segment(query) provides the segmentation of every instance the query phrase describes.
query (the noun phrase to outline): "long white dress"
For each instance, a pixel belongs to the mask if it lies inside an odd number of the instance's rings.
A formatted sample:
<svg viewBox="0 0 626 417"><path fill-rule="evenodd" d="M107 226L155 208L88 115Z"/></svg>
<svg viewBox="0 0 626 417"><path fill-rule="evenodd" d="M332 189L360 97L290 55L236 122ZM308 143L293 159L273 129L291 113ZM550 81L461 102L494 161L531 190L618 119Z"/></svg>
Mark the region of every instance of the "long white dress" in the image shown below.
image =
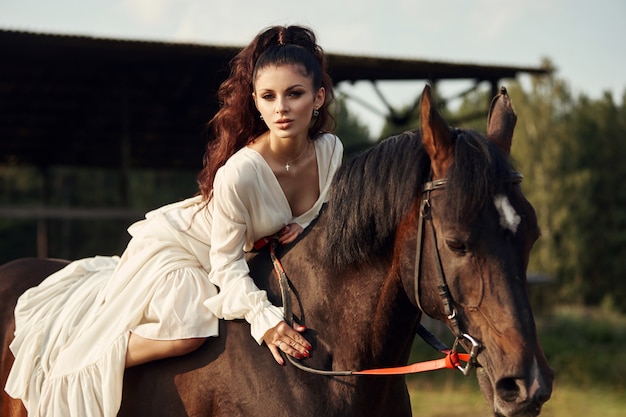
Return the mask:
<svg viewBox="0 0 626 417"><path fill-rule="evenodd" d="M128 229L132 239L121 257L94 257L73 262L21 296L15 310L16 327L15 338L10 347L16 358L5 388L9 395L22 400L31 416L96 417L115 416L120 408L126 350L130 331L150 339L167 340L218 335L218 319L244 318L250 323L252 336L260 345L265 332L283 320L283 311L268 301L265 291L259 290L250 277L245 255L259 238L273 234L287 224L295 222L305 227L319 214L333 176L342 159L343 147L335 135L324 134L315 141L319 178L320 195L314 206L304 214L294 218L287 200L275 176L261 155L249 148L240 149L216 174L213 197L205 209L197 211L203 201L195 197L154 210Z"/></svg>

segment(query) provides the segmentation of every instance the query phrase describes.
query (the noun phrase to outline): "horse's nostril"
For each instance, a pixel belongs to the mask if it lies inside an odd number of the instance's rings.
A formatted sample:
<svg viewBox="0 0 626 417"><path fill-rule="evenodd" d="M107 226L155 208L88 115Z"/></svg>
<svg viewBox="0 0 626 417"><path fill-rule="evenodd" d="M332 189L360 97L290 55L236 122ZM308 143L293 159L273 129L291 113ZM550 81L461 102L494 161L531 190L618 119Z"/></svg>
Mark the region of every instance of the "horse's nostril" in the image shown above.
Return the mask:
<svg viewBox="0 0 626 417"><path fill-rule="evenodd" d="M520 389L514 378L503 378L497 382L496 387L496 391L498 396L502 400L508 402L513 402L517 400L520 393Z"/></svg>
<svg viewBox="0 0 626 417"><path fill-rule="evenodd" d="M551 396L551 390L547 389L540 389L536 394L535 400L537 404L541 405L547 401Z"/></svg>

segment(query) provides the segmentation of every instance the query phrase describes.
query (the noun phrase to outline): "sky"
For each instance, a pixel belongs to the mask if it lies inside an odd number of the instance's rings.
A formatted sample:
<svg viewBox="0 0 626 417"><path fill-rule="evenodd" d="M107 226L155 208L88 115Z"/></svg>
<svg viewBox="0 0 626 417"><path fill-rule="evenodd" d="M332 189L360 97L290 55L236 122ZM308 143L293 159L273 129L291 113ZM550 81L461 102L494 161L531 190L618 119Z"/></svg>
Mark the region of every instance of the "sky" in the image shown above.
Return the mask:
<svg viewBox="0 0 626 417"><path fill-rule="evenodd" d="M572 92L598 98L606 92L612 93L615 101L620 103L626 90L626 23L626 0L305 0L0 0L0 29L139 40L147 40L233 46L244 46L261 30L272 25L299 24L313 28L324 51L332 53L453 62L537 67L547 57L557 69L556 76L568 83ZM385 82L379 87L394 106L400 107L413 101L422 90L425 81L413 82ZM337 90L372 103L375 108L383 109L369 83L340 84ZM375 135L385 121L375 113L351 102L349 106ZM443 82L441 92L453 95L468 88L467 82Z"/></svg>

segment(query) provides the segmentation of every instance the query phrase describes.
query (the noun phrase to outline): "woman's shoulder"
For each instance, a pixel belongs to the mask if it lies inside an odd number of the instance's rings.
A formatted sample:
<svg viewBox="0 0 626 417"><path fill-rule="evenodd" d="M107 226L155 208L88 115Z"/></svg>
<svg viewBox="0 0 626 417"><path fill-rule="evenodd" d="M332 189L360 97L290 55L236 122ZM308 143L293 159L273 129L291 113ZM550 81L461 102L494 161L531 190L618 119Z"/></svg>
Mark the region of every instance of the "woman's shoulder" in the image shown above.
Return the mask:
<svg viewBox="0 0 626 417"><path fill-rule="evenodd" d="M341 141L338 136L333 133L329 133L325 132L320 134L316 139L318 149L322 150L323 154L330 158L342 158L343 154L343 145Z"/></svg>
<svg viewBox="0 0 626 417"><path fill-rule="evenodd" d="M330 145L341 144L341 141L337 135L333 133L329 132L322 132L317 136L316 141Z"/></svg>
<svg viewBox="0 0 626 417"><path fill-rule="evenodd" d="M229 184L233 186L240 186L251 181L257 182L263 169L264 161L259 153L248 147L244 147L238 151L228 159L224 165L217 170L215 183Z"/></svg>
<svg viewBox="0 0 626 417"><path fill-rule="evenodd" d="M255 150L247 146L242 148L232 155L220 169L224 171L233 172L249 172L250 170L255 171L261 170L265 162L262 156Z"/></svg>

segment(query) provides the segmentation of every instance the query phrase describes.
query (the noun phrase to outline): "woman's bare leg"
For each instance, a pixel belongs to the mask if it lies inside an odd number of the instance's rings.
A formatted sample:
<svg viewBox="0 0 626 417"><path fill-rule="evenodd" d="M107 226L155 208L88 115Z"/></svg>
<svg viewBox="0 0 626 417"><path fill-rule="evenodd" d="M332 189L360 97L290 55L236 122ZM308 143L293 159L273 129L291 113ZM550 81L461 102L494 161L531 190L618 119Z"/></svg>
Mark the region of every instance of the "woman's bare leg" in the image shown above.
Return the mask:
<svg viewBox="0 0 626 417"><path fill-rule="evenodd" d="M129 338L125 366L127 368L152 361L169 357L180 356L192 352L201 346L207 338L195 338L175 340L162 340L146 339L131 332Z"/></svg>

